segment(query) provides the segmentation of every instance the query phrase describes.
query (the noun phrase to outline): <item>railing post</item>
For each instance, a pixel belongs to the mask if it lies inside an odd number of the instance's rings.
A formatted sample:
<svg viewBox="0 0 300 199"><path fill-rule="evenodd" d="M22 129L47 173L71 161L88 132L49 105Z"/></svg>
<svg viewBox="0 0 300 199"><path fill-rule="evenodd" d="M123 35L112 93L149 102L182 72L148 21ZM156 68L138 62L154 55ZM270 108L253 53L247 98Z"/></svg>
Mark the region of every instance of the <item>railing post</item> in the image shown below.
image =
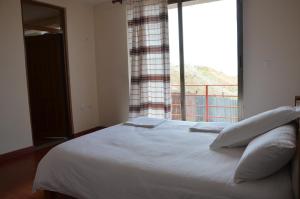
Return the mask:
<svg viewBox="0 0 300 199"><path fill-rule="evenodd" d="M208 99L209 101L208 92L208 85L205 85L205 121L208 122L209 120L209 104Z"/></svg>

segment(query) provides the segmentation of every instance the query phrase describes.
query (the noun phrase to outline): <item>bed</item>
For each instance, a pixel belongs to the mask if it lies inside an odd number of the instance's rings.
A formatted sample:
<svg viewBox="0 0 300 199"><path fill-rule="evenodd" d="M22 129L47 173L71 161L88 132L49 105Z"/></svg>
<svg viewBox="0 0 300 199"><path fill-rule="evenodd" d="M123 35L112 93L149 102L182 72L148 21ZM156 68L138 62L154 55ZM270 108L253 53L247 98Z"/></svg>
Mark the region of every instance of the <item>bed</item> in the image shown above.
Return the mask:
<svg viewBox="0 0 300 199"><path fill-rule="evenodd" d="M92 133L69 141L55 147L43 158L39 164L33 186L33 190L45 190L59 193L78 198L117 199L235 199L294 199L290 168L288 165L275 174L262 180L237 184L233 182L233 175L235 167L243 153L244 148L224 149L217 151L210 150L209 145L216 137L217 133L192 133L188 130L196 123L192 122L168 120L153 129L125 125L121 124Z"/></svg>

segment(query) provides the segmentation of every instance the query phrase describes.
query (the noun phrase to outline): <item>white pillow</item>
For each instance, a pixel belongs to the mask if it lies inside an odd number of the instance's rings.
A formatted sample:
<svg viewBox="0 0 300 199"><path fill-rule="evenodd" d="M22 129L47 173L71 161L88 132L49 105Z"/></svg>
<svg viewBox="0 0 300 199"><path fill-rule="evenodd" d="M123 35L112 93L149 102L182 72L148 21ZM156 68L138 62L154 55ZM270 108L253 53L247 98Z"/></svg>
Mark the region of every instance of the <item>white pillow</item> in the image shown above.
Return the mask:
<svg viewBox="0 0 300 199"><path fill-rule="evenodd" d="M223 129L217 137L210 146L211 149L217 149L223 147L238 147L245 146L255 137L277 127L288 123L294 120L300 116L300 112L296 112L295 107L285 106L281 107L275 109L264 112L251 117L236 123Z"/></svg>
<svg viewBox="0 0 300 199"><path fill-rule="evenodd" d="M280 169L284 166L291 160L295 153L296 149L296 129L294 125L286 125L274 129L256 138L250 142L243 154L241 158L235 171L234 177L234 181L237 183L245 181L260 179L268 176L274 173Z"/></svg>

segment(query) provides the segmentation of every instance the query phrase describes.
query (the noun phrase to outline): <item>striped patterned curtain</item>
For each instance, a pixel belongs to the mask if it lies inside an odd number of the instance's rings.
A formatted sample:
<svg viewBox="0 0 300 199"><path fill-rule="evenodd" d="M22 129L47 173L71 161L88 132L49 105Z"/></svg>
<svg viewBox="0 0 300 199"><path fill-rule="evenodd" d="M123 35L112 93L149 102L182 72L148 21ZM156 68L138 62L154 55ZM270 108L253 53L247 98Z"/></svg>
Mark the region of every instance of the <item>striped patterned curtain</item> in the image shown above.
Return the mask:
<svg viewBox="0 0 300 199"><path fill-rule="evenodd" d="M169 119L171 115L170 94L170 76L169 53L168 22L168 7L167 0L127 0L128 30L128 40L131 68L131 89L130 87L129 117L132 118L140 116L145 116Z"/></svg>

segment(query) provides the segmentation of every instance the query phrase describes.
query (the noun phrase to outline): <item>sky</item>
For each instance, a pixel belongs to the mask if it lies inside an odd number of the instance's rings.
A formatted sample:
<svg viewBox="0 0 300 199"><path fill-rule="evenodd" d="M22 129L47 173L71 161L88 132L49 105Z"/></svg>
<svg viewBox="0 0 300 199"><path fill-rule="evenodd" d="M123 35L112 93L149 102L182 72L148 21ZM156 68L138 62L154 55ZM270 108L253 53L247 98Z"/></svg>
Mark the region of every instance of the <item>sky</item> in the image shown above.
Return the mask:
<svg viewBox="0 0 300 199"><path fill-rule="evenodd" d="M183 18L184 52L185 64L211 67L217 70L233 76L237 76L237 33L236 0L221 0L208 3L197 4L184 6L186 4L183 4ZM169 30L170 52L170 61L171 65L179 65L179 52L178 21L177 8L169 8Z"/></svg>

